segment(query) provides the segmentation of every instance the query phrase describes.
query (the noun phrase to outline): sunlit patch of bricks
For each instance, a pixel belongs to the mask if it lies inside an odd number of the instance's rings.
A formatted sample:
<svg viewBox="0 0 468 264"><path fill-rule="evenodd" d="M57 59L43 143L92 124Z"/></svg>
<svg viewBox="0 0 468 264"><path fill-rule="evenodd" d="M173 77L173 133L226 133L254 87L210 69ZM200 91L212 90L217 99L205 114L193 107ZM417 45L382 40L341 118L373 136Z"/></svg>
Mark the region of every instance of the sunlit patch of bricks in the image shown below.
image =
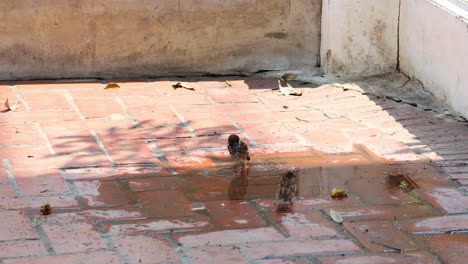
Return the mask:
<svg viewBox="0 0 468 264"><path fill-rule="evenodd" d="M302 97L284 96L277 90L277 79L251 77L115 80L121 88L104 89L106 82L16 82L0 84L0 100L8 98L11 104L20 103L18 110L0 112L0 260L4 263L320 263L336 263L341 260L359 263L393 262L400 263L463 263L468 257L465 250L468 246L468 197L466 193L468 181L467 123L413 106L330 85L319 86L311 83L291 82L292 86L303 92ZM289 210L278 211L273 194L282 172L290 166L299 167L298 196ZM226 148L227 138L232 133L238 134L249 146L252 159L247 169L240 173L233 173L233 161ZM410 193L388 187L387 176L400 174L409 176L418 186ZM341 200L330 199L329 191L335 187L346 189L349 197ZM187 82L196 89L172 88L173 84L180 81ZM343 224L332 220L330 208L343 215ZM53 212L45 217L39 209L48 202Z"/></svg>

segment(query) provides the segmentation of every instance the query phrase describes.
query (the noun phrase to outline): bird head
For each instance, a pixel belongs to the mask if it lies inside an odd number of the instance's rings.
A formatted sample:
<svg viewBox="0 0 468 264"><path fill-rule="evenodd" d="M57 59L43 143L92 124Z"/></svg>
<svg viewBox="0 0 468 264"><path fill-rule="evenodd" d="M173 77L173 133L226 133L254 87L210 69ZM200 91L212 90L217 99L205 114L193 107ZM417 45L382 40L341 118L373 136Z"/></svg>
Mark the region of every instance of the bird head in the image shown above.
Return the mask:
<svg viewBox="0 0 468 264"><path fill-rule="evenodd" d="M228 139L228 145L232 146L236 145L239 141L240 140L239 136L235 134L231 134Z"/></svg>
<svg viewBox="0 0 468 264"><path fill-rule="evenodd" d="M289 168L285 175L285 177L289 179L293 179L298 176L299 170L293 166Z"/></svg>

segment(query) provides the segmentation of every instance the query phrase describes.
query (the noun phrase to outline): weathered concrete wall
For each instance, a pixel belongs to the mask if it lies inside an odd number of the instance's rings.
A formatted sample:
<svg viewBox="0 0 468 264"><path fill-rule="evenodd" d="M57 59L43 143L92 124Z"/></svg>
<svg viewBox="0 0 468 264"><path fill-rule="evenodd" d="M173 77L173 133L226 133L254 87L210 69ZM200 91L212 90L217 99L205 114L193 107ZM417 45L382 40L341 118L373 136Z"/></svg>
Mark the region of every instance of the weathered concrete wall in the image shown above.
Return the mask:
<svg viewBox="0 0 468 264"><path fill-rule="evenodd" d="M225 73L294 68L315 66L319 55L320 37L321 0L123 0L1 0L0 8L0 79L101 77L122 76L151 76L171 73L198 72Z"/></svg>
<svg viewBox="0 0 468 264"><path fill-rule="evenodd" d="M323 0L321 58L321 65L326 73L341 75L369 75L382 73L397 69L397 55L398 49L397 44L399 0Z"/></svg>
<svg viewBox="0 0 468 264"><path fill-rule="evenodd" d="M412 0L410 1L402 1L400 24L400 68L402 72L422 82L425 88L449 104L468 119L468 6L463 9L452 6L447 2L423 0ZM437 3L444 4L440 7Z"/></svg>

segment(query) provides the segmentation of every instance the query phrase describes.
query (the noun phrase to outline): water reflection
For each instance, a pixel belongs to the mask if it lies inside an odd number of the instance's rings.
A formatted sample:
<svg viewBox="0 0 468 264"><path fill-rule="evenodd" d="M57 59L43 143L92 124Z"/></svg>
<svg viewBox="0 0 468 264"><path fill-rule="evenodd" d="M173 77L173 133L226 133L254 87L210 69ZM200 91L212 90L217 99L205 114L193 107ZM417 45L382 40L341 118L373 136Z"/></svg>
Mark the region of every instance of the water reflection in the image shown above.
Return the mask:
<svg viewBox="0 0 468 264"><path fill-rule="evenodd" d="M249 182L248 180L249 172L249 168L244 166L240 168L240 174L235 174L234 177L230 182L228 191L229 199L234 200L241 200L246 199L247 191Z"/></svg>

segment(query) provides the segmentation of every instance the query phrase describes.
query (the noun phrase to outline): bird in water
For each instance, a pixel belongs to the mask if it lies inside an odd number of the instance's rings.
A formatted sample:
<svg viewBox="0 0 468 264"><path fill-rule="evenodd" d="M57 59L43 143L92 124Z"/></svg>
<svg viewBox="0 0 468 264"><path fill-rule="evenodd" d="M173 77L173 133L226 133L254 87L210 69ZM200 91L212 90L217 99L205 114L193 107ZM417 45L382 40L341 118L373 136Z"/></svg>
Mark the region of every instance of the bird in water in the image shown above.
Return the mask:
<svg viewBox="0 0 468 264"><path fill-rule="evenodd" d="M235 134L231 134L228 139L228 143L227 147L230 154L236 161L236 163L241 162L243 167L244 165L245 167L246 162L250 161L250 159L248 147L246 143L241 140L239 136Z"/></svg>
<svg viewBox="0 0 468 264"><path fill-rule="evenodd" d="M299 171L297 168L292 167L283 175L282 175L280 183L277 185L276 192L276 198L277 202L276 202L278 205L284 203L289 202L290 206L292 206L292 199L293 199L295 195L297 190L296 179L298 175Z"/></svg>

